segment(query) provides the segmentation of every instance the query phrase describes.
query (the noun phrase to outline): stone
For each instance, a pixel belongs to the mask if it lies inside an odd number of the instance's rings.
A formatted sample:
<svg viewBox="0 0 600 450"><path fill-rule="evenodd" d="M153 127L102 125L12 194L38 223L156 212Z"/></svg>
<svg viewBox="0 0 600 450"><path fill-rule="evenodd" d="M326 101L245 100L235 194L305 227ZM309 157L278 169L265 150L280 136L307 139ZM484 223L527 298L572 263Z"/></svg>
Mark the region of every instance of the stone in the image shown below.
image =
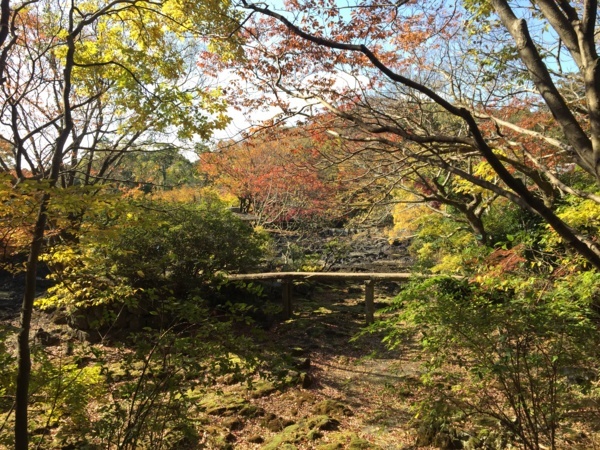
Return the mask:
<svg viewBox="0 0 600 450"><path fill-rule="evenodd" d="M244 425L244 422L242 421L237 417L229 417L225 419L224 419L222 423L224 427L230 430L230 431L234 431L243 429Z"/></svg>
<svg viewBox="0 0 600 450"><path fill-rule="evenodd" d="M246 407L250 406L246 400L240 397L234 396L225 396L211 395L204 398L198 405L203 408L208 415L229 416L242 411Z"/></svg>
<svg viewBox="0 0 600 450"><path fill-rule="evenodd" d="M313 409L314 414L329 415L338 415L350 416L354 414L347 406L340 402L335 400L328 399L318 403Z"/></svg>
<svg viewBox="0 0 600 450"><path fill-rule="evenodd" d="M302 389L306 389L310 388L313 384L313 379L309 374L305 373L301 373L299 379L300 377L300 382Z"/></svg>
<svg viewBox="0 0 600 450"><path fill-rule="evenodd" d="M250 392L250 396L253 398L261 398L267 396L278 390L272 382L265 380L260 380L252 385L253 389Z"/></svg>
<svg viewBox="0 0 600 450"><path fill-rule="evenodd" d="M302 359L298 359L295 363L295 367L300 370L306 370L310 368L311 366L311 362L310 358L300 358Z"/></svg>
<svg viewBox="0 0 600 450"><path fill-rule="evenodd" d="M52 312L51 320L53 324L60 325L67 325L69 321L69 317L65 310L57 309L53 314Z"/></svg>
<svg viewBox="0 0 600 450"><path fill-rule="evenodd" d="M262 436L258 435L253 435L248 438L248 442L253 443L259 444L264 442L264 438Z"/></svg>
<svg viewBox="0 0 600 450"><path fill-rule="evenodd" d="M61 344L61 340L60 336L54 333L48 332L39 327L34 336L34 341L44 346L56 346Z"/></svg>

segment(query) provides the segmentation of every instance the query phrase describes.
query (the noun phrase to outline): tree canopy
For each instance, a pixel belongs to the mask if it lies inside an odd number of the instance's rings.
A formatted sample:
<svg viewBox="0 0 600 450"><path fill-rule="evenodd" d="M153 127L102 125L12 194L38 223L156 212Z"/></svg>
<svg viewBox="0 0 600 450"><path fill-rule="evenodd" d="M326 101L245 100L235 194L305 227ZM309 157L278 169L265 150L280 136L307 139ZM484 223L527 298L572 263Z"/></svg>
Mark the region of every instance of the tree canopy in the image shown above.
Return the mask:
<svg viewBox="0 0 600 450"><path fill-rule="evenodd" d="M343 139L363 142L368 148L400 162L397 180L406 176L422 178L449 202L447 180L460 179L465 213L483 206L478 190L502 197L539 216L554 229L558 236L595 268L600 268L600 253L595 236L555 212L560 200L572 196L590 201L594 210L598 209L599 90L597 42L598 13L596 1L554 2L465 1L453 4L434 1L371 2L363 1L344 3L308 0L275 5L242 1L240 6L246 13L241 32L245 40L245 59L225 63L224 67L241 71L240 83L255 83L267 95L239 100L246 106L269 102L277 104L288 116L305 115L309 109L336 114L346 125L330 131ZM422 172L435 168L436 177ZM305 100L300 107L292 98ZM463 183L474 186L469 193ZM490 169L482 172L481 161Z"/></svg>

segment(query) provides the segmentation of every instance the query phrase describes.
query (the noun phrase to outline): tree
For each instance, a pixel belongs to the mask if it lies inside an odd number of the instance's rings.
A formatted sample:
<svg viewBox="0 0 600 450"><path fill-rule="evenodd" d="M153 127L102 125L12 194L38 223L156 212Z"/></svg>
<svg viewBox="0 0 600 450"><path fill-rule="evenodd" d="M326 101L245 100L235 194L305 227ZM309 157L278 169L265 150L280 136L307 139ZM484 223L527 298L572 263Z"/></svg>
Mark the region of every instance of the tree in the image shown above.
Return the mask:
<svg viewBox="0 0 600 450"><path fill-rule="evenodd" d="M598 22L597 1L587 0L580 3L546 1L516 5L505 0L465 1L454 6L439 2L382 2L360 1L341 7L332 1L289 1L283 10L242 0L240 6L249 13L242 32L248 42L241 79L244 84L253 80L264 89L278 94L267 97L290 115L306 112L306 102L298 111L288 99L297 97L327 110L347 122L339 137L367 143L381 152L402 156L408 165L426 165L444 170L542 217L558 236L590 265L600 269L600 252L596 236L558 216L552 198L575 196L588 199L598 205L600 110L598 92L600 88L596 42ZM549 128L519 121L519 114L506 116L509 108L532 118L537 112L552 118ZM498 179L491 181L470 170L484 159ZM564 174L573 163L580 173L584 189L568 183Z"/></svg>
<svg viewBox="0 0 600 450"><path fill-rule="evenodd" d="M257 133L238 143L232 142L224 142L214 151L200 153L200 170L206 172L213 182L238 198L242 211L256 215L260 225L302 224L314 221L333 221L341 219L348 210L343 207L339 207L337 199L349 189L341 182L339 170L334 170L319 149L324 143L318 143L303 133L304 128L300 126L292 128L277 127Z"/></svg>
<svg viewBox="0 0 600 450"><path fill-rule="evenodd" d="M211 44L207 36L231 33L234 24L228 2L148 1L116 0L109 2L62 2L48 0L26 3L7 12L7 2L2 2L0 38L3 83L0 88L0 140L3 144L0 169L12 175L14 184L27 184L35 187L33 196L37 202L37 211L32 226L18 345L19 354L15 419L15 449L26 449L28 445L27 426L28 381L31 368L29 334L38 259L42 251L47 228L52 225L50 204L60 188L69 188L72 193L80 186L100 184L108 180L112 170L127 153L152 149L197 137L207 138L212 130L225 125L224 106L217 92L204 84L202 74L194 63L194 56L208 44L233 58L236 46L235 40L216 40ZM94 191L86 190L74 196L92 195ZM70 213L75 223L79 213L76 209Z"/></svg>

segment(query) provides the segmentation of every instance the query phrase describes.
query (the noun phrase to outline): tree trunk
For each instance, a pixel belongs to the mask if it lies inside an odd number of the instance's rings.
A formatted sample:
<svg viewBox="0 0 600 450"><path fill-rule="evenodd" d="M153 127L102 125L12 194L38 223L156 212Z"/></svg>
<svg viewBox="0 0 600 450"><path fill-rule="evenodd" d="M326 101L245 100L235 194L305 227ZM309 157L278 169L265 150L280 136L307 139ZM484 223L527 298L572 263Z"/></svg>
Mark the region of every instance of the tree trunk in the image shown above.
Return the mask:
<svg viewBox="0 0 600 450"><path fill-rule="evenodd" d="M28 450L28 396L31 367L31 359L29 341L32 314L36 288L37 265L42 249L47 217L46 212L50 194L44 193L41 198L41 202L35 226L26 269L25 293L23 299L20 322L20 330L18 336L18 368L16 384L15 417L15 450Z"/></svg>

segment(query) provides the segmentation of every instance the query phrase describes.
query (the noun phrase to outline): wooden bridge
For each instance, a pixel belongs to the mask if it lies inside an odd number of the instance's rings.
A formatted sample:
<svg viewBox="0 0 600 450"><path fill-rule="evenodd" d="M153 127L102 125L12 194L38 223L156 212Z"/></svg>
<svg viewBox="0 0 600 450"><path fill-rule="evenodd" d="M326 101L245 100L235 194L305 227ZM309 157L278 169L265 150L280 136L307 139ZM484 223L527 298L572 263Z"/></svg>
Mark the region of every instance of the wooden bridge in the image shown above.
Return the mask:
<svg viewBox="0 0 600 450"><path fill-rule="evenodd" d="M332 280L365 281L365 303L366 321L368 325L374 322L374 293L375 283L382 280L393 281L407 281L412 278L417 277L428 277L429 275L414 274L408 273L366 273L332 272L269 272L267 273L241 274L233 274L227 275L228 280L235 281L278 280L282 281L282 294L284 318L289 319L293 316L292 301L292 292L293 280Z"/></svg>

